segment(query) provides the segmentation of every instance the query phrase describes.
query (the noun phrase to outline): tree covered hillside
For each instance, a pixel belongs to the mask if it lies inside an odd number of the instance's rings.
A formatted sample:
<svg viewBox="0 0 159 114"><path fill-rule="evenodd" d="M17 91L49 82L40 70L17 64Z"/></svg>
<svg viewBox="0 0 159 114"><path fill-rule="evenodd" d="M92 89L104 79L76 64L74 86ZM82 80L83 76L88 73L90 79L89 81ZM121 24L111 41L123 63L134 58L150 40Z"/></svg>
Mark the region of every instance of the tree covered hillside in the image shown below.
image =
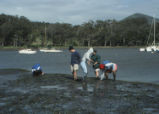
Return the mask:
<svg viewBox="0 0 159 114"><path fill-rule="evenodd" d="M80 25L73 25L66 23L55 23L35 22L31 22L30 20L23 16L14 16L2 14L0 16L0 45L3 46L13 46L17 47L26 46L32 46L36 47L43 46L66 46L70 45L79 46L137 46L146 45L150 30L151 26L150 20L150 16L148 19L145 15L137 15L135 18L130 16L121 21L111 20L99 20L86 22ZM159 43L159 24L157 21L156 28L156 39ZM151 43L152 43L153 37L153 28L152 30L150 42Z"/></svg>

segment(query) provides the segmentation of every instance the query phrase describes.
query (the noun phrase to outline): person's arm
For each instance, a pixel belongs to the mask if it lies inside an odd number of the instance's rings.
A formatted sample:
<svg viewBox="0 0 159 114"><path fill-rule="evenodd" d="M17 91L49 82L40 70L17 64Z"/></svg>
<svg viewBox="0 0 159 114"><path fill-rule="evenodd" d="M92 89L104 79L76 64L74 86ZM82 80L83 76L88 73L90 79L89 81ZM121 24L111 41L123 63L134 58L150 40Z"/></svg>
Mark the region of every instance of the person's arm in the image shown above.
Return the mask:
<svg viewBox="0 0 159 114"><path fill-rule="evenodd" d="M89 62L90 63L94 63L93 58L93 56L91 56Z"/></svg>
<svg viewBox="0 0 159 114"><path fill-rule="evenodd" d="M101 59L100 56L97 56L96 61L94 64L94 65L99 64L100 64Z"/></svg>
<svg viewBox="0 0 159 114"><path fill-rule="evenodd" d="M94 65L98 64L98 62L95 62Z"/></svg>

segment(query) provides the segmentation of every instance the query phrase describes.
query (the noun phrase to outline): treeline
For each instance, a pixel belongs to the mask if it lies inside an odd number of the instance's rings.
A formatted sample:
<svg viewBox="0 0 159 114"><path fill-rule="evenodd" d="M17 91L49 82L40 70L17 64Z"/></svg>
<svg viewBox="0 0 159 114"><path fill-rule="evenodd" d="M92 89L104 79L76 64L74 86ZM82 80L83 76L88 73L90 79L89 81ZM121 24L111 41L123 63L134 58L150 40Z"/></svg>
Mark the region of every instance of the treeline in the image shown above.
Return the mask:
<svg viewBox="0 0 159 114"><path fill-rule="evenodd" d="M110 20L101 21L103 20L91 21L87 22L80 25L73 25L65 23L54 23L36 22L32 22L25 17L24 16L18 17L20 16L13 16L2 14L0 16L0 46L13 46L17 47L26 46L32 46L36 47L43 46L66 46L70 45L79 46L139 46L146 45L147 43L148 38L151 26L151 25L147 20L147 19L143 17L139 18L126 19L122 21ZM152 43L153 39L153 28L150 35L150 38L151 36L149 43ZM156 40L159 41L159 32L156 32ZM157 23L156 27L157 25L156 31L159 31L159 23Z"/></svg>

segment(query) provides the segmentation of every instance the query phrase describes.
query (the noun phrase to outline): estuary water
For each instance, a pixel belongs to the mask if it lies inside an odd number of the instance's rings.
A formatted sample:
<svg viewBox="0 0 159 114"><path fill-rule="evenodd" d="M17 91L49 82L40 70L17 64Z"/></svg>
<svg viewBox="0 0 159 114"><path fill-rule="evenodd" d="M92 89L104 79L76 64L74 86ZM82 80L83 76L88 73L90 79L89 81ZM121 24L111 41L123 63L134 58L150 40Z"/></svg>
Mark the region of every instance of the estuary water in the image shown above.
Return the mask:
<svg viewBox="0 0 159 114"><path fill-rule="evenodd" d="M146 82L150 83L159 84L159 53L155 53L139 52L137 48L97 48L98 54L101 56L102 60L108 60L118 64L118 67L117 80L133 81L138 82ZM35 54L31 55L19 54L18 51L0 51L0 69L25 69L31 71L32 66L37 63L41 64L42 68L45 73L50 73L67 74L71 74L70 69L70 54L68 50L64 49L62 53L46 53L38 52ZM88 69L89 73L88 76L91 77L95 76L91 65L88 65ZM81 55L82 56L87 50L88 49L76 49ZM78 72L78 75L81 76L83 75L81 68ZM112 78L111 74L109 78Z"/></svg>

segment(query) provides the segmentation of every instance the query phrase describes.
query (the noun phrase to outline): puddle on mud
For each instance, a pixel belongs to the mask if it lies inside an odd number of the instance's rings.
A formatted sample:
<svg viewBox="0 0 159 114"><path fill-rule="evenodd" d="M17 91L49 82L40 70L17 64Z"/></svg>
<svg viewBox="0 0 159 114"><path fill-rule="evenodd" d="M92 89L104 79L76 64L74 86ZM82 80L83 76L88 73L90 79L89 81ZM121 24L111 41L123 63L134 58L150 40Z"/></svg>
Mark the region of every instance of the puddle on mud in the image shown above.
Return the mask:
<svg viewBox="0 0 159 114"><path fill-rule="evenodd" d="M82 87L77 87L77 89L86 91L91 92L95 91L94 90L94 87L92 85L82 84Z"/></svg>
<svg viewBox="0 0 159 114"><path fill-rule="evenodd" d="M24 94L29 92L29 90L24 89L20 88L16 88L11 90L13 91L11 92L19 92Z"/></svg>
<svg viewBox="0 0 159 114"><path fill-rule="evenodd" d="M46 86L40 86L41 89L59 89L57 90L63 89L67 89L67 87L62 87L59 85L50 85Z"/></svg>

